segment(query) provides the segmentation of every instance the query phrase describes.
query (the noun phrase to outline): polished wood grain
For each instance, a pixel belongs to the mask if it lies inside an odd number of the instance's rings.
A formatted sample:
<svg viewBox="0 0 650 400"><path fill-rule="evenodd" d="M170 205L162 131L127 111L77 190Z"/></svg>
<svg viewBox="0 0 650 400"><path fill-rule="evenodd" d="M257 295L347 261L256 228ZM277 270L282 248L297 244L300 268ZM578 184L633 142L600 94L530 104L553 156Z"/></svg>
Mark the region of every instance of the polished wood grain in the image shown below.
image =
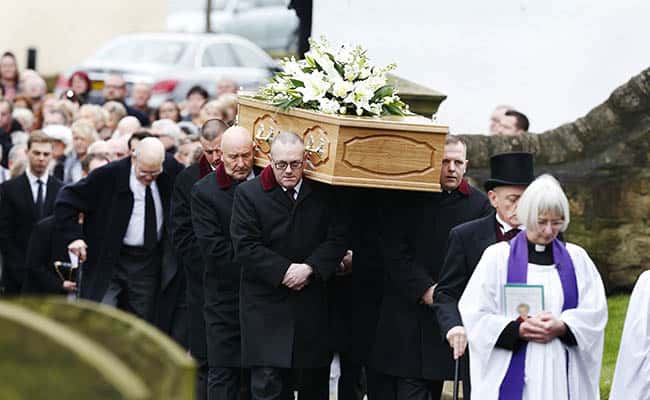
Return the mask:
<svg viewBox="0 0 650 400"><path fill-rule="evenodd" d="M270 144L274 136L281 131L292 131L302 137L310 150L305 175L315 180L333 185L425 191L440 191L439 179L444 143L448 127L434 124L430 119L418 116L401 117L393 116L380 118L330 115L307 110L293 109L284 112L270 104L242 96L239 105L238 124L250 130L258 147L255 159L257 165L264 166L269 164Z"/></svg>

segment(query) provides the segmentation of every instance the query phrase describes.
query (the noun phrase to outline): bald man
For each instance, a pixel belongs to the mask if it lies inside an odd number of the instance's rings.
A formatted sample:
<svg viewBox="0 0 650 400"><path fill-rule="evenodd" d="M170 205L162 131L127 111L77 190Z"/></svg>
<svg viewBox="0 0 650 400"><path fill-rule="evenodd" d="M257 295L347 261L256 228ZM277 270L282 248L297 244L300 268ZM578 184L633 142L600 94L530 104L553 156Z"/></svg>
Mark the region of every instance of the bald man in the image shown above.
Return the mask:
<svg viewBox="0 0 650 400"><path fill-rule="evenodd" d="M139 142L134 155L113 162L90 173L87 178L66 187L57 199L55 210L57 225L64 237L70 251L84 260L84 276L80 296L89 299L118 307L150 322L154 322L157 290L160 285L160 270L166 247L162 244L166 238L164 226L167 213L174 176L162 168L165 154L163 144L157 138L146 138ZM80 211L85 215L83 228L77 222Z"/></svg>
<svg viewBox="0 0 650 400"><path fill-rule="evenodd" d="M235 190L240 183L254 178L258 170L253 167L254 157L254 147L251 133L243 127L232 127L225 131L221 140L221 161L216 170L197 182L192 189L191 211L193 227L204 263L205 320L207 335L208 363L208 400L219 399L231 400L239 399L240 387L248 387L247 380L242 381L240 342L239 295L240 266L234 262L230 234L230 226L231 212Z"/></svg>
<svg viewBox="0 0 650 400"><path fill-rule="evenodd" d="M198 386L197 400L205 399L207 367L205 324L203 316L203 263L192 226L190 207L190 194L192 187L197 181L213 171L220 160L222 135L228 127L224 122L218 119L210 119L202 125L199 140L204 151L198 162L188 167L178 174L174 187L171 204L170 232L180 265L171 278L169 286L162 301L168 303L166 308L175 310L169 321L173 336L181 343L186 336L189 341L189 350L198 363ZM185 324L183 333L183 310L178 308L185 303L189 313L189 324Z"/></svg>

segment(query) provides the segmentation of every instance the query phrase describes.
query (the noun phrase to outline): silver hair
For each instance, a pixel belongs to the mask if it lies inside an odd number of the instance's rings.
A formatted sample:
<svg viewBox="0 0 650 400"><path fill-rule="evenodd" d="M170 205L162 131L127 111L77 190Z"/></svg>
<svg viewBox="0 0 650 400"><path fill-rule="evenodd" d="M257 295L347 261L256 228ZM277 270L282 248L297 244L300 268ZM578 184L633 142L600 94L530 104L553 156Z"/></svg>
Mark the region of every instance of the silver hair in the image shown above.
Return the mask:
<svg viewBox="0 0 650 400"><path fill-rule="evenodd" d="M157 120L152 123L151 128L152 131L161 131L165 135L170 137L174 139L175 145L178 146L178 142L182 135L182 130L178 127L177 123L169 119L160 119L162 120Z"/></svg>
<svg viewBox="0 0 650 400"><path fill-rule="evenodd" d="M531 183L524 192L518 203L517 210L517 214L519 221L525 225L527 230L532 230L536 228L539 216L549 212L556 214L562 217L564 221L561 231L563 232L568 228L570 220L570 213L568 200L558 181L552 176L548 174L544 174Z"/></svg>

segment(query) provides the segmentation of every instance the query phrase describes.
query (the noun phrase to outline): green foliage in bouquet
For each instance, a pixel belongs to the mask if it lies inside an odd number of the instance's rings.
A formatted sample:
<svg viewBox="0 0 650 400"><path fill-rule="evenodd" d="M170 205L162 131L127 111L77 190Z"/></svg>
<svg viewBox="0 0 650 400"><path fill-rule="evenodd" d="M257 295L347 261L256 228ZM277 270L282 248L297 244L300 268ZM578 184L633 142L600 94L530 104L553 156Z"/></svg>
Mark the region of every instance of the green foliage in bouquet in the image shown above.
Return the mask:
<svg viewBox="0 0 650 400"><path fill-rule="evenodd" d="M281 60L282 71L277 73L270 83L261 88L255 98L267 101L283 109L293 107L316 110L327 114L355 114L359 116L409 115L408 105L401 101L395 88L387 84L386 74L396 68L396 64L380 67L371 65L366 56L366 50L359 46L342 45L338 47L332 47L323 36L320 40L310 39L310 51L305 54L305 59L297 61L293 58Z"/></svg>

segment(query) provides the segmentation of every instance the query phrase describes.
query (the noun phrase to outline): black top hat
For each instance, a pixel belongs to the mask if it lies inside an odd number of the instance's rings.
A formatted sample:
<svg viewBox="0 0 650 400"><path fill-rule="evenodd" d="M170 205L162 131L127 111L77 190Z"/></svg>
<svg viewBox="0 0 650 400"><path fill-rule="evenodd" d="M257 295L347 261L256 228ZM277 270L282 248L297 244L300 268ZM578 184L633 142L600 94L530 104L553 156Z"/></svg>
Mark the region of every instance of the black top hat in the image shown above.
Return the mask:
<svg viewBox="0 0 650 400"><path fill-rule="evenodd" d="M494 155L490 159L491 178L487 180L484 185L486 191L492 190L496 186L527 186L534 180L533 165L533 157L531 153L526 153L520 152L518 153L506 153Z"/></svg>

